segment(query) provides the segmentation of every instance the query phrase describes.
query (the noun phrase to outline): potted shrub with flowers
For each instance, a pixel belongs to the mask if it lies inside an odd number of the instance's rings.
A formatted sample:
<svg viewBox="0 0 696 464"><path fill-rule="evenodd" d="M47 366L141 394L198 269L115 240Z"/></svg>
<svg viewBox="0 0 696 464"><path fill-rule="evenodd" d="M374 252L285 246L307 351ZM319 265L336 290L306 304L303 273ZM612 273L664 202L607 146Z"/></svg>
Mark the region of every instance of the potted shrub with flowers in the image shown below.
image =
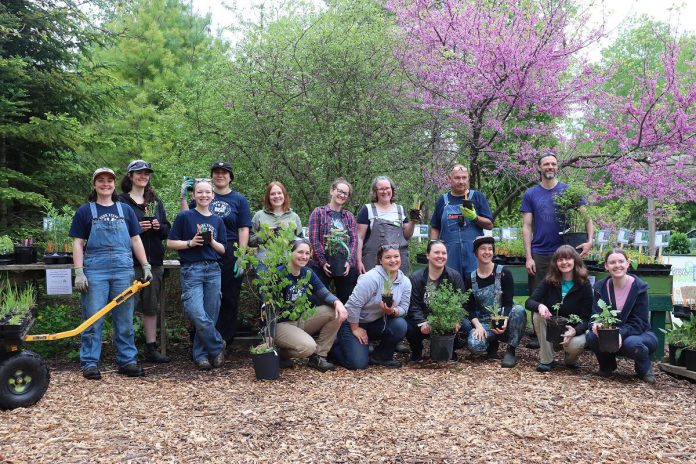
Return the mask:
<svg viewBox="0 0 696 464"><path fill-rule="evenodd" d="M332 274L342 275L344 273L345 265L350 259L350 249L348 246L348 231L341 229L331 229L329 233L326 237L325 253L327 261L331 269Z"/></svg>
<svg viewBox="0 0 696 464"><path fill-rule="evenodd" d="M589 192L587 188L581 184L575 183L560 193L554 196L554 202L559 221L562 226L560 234L562 235L563 243L570 245L575 248L588 241L586 230L586 224L590 216L588 210L587 202L586 198Z"/></svg>
<svg viewBox="0 0 696 464"><path fill-rule="evenodd" d="M311 290L300 295L293 301L286 301L284 290L290 284L289 271L286 266L290 256L290 245L295 235L295 229L287 225L274 231L264 223L258 233L261 243L259 247L263 252L263 266L258 269L259 261L256 251L248 247L236 249L235 255L243 268L250 266L257 268L256 276L249 287L258 290L258 297L263 303L260 310L262 343L251 348L252 359L257 380L275 380L279 375L279 358L275 345L275 326L279 319L297 320L301 317L306 318L313 314L314 309L309 299ZM297 281L296 286L306 286L311 276L309 272L305 277Z"/></svg>
<svg viewBox="0 0 696 464"><path fill-rule="evenodd" d="M427 303L430 313L427 317L428 324L431 328L430 343L430 351L431 359L437 361L446 361L451 359L454 347L454 342L457 328L467 313L464 307L469 297L469 292L462 292L459 288L455 289L448 280L443 280L437 288L433 282L429 282L426 287L426 294L429 295Z"/></svg>
<svg viewBox="0 0 696 464"><path fill-rule="evenodd" d="M11 239L8 235L0 236L0 265L5 265L14 263L14 245Z"/></svg>
<svg viewBox="0 0 696 464"><path fill-rule="evenodd" d="M620 348L619 341L620 335L618 326L620 322L617 310L613 310L611 306L600 298L597 303L602 312L591 315L594 322L602 324L602 328L597 330L599 347L600 352L613 353L618 352Z"/></svg>

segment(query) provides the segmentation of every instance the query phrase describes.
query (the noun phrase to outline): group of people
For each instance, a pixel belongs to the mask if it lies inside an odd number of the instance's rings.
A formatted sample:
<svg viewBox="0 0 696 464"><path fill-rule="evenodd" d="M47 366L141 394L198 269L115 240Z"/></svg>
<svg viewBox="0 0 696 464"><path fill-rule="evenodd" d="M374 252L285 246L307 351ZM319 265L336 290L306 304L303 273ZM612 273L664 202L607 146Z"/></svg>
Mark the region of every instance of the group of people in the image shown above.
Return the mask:
<svg viewBox="0 0 696 464"><path fill-rule="evenodd" d="M289 302L306 292L316 310L310 318L277 321L274 338L284 367L290 367L296 358L309 358L308 365L323 372L341 365L348 369L363 369L371 364L400 368L395 349L407 338L413 363L423 361L423 341L430 336L428 293L445 281L471 295L466 305L467 316L452 328L458 335L458 345L477 355L497 358L500 341L507 345L500 366L510 368L517 364L516 351L527 327L527 311L514 303L514 282L508 269L494 262L495 240L483 232L493 227L493 217L485 195L470 188L468 168L455 164L449 176L451 190L438 197L430 223L430 239L426 249L427 267L408 276L408 243L423 215L411 219L396 201L396 187L390 178L381 175L372 181L370 202L362 206L356 218L345 206L353 190L347 179L337 178L330 187L328 204L315 208L309 217L307 238L302 236L302 220L291 210L289 193L281 182L271 182L266 188L262 209L252 216L245 196L230 187L235 175L229 162L219 161L211 165L210 179L188 179L181 185L181 210L171 226L161 202L150 185L152 165L140 159L130 163L121 184L123 194L115 195L115 172L104 167L95 171L89 202L78 209L70 231L75 243L74 262L77 288L82 291L84 317L88 317L128 286L136 275L152 282L137 298L146 337L145 359L151 362L170 362L155 345L156 313L162 277L163 241L180 255L183 310L194 326L193 361L201 371L221 366L235 334L242 272L234 253L237 247L258 246L261 226L292 228L298 238L288 244L289 260L285 268L290 281L284 292ZM540 346L538 371L547 372L555 368L554 349L564 349L567 368L579 368L579 356L586 347L597 353L601 375L608 376L616 369L616 354L634 359L638 376L648 382L655 382L649 357L658 344L649 324L647 285L629 272L628 256L618 248L607 253L604 266L611 276L591 286L582 259L592 247L592 221L587 222L588 241L576 248L562 244L560 223L553 197L568 186L558 181L558 160L550 153L538 159L541 182L525 192L522 203L524 244L531 297L526 302ZM118 372L131 376L144 375L137 362L132 323L134 303L125 302L113 311ZM592 314L599 313L598 300L602 299L620 314L621 347L618 353L600 353ZM82 335L81 366L86 379L99 379L101 324L96 324ZM560 316L576 316L566 327L559 347L546 338L546 327L553 311ZM345 260L334 269L329 254L328 236L338 233L344 238ZM492 324L489 308L495 306L506 319L502 327ZM381 298L387 285L391 291L390 303Z"/></svg>

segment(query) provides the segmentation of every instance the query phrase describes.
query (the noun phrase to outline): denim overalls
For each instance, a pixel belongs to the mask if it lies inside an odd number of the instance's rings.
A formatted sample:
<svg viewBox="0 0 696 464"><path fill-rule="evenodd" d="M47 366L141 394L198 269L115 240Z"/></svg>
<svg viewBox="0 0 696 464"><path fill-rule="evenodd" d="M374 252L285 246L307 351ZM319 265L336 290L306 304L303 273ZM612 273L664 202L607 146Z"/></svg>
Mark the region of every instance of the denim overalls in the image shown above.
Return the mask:
<svg viewBox="0 0 696 464"><path fill-rule="evenodd" d="M456 205L450 204L450 193L443 194L444 202L444 206L441 218L441 224L440 239L446 244L447 248L448 256L446 265L460 273L463 276L475 270L478 265L476 258L473 253L473 243L474 239L483 234L483 229L473 222L461 217L460 205ZM469 190L468 200L472 201L474 190Z"/></svg>
<svg viewBox="0 0 696 464"><path fill-rule="evenodd" d="M110 301L121 293L133 283L134 277L131 242L121 203L115 202L119 217L114 220L98 220L96 204L90 201L90 209L92 216L92 226L84 251L84 272L88 282L88 291L81 296L83 319L87 319L97 312ZM120 367L136 362L137 349L134 342L133 321L134 299L129 299L112 309L111 314L114 327L114 342L116 349L116 362ZM82 369L98 365L101 352L103 318L101 318L81 334L80 360Z"/></svg>

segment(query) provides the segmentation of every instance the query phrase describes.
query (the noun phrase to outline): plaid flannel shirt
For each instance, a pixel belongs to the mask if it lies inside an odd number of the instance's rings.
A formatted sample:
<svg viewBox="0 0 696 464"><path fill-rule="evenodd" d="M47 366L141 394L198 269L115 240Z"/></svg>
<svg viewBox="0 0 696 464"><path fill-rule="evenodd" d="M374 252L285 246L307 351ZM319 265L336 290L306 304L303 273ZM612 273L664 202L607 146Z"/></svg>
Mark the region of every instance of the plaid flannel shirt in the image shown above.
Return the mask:
<svg viewBox="0 0 696 464"><path fill-rule="evenodd" d="M329 234L331 222L329 204L315 208L310 215L308 224L309 234L309 239L313 249L313 261L317 266L322 267L327 263L324 246L325 242L325 237ZM354 215L349 211L345 209L341 209L341 220L348 232L348 246L350 250L350 258L349 263L351 267L356 267L357 233L357 226Z"/></svg>

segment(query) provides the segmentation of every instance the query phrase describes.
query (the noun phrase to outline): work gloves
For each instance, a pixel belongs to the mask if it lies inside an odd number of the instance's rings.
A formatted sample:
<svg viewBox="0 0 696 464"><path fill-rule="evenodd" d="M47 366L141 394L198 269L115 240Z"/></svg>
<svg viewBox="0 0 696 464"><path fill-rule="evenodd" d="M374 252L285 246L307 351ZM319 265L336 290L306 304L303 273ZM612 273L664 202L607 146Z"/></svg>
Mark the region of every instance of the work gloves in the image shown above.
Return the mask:
<svg viewBox="0 0 696 464"><path fill-rule="evenodd" d="M75 275L75 287L78 291L82 292L86 292L88 288L88 281L84 273L83 267L74 267Z"/></svg>
<svg viewBox="0 0 696 464"><path fill-rule="evenodd" d="M180 192L180 198L185 199L187 198L189 189L190 190L192 190L194 184L194 180L193 178L189 178L187 177L183 182L181 185Z"/></svg>
<svg viewBox="0 0 696 464"><path fill-rule="evenodd" d="M235 261L233 272L234 278L239 278L243 275L244 269L238 265L238 261Z"/></svg>
<svg viewBox="0 0 696 464"><path fill-rule="evenodd" d="M144 282L148 282L152 280L152 277L151 264L146 262L140 266L142 267L143 275L142 281Z"/></svg>
<svg viewBox="0 0 696 464"><path fill-rule="evenodd" d="M476 211L473 205L471 209L464 208L463 205L460 209L462 216L466 219L470 221L474 221L477 217L478 216Z"/></svg>

